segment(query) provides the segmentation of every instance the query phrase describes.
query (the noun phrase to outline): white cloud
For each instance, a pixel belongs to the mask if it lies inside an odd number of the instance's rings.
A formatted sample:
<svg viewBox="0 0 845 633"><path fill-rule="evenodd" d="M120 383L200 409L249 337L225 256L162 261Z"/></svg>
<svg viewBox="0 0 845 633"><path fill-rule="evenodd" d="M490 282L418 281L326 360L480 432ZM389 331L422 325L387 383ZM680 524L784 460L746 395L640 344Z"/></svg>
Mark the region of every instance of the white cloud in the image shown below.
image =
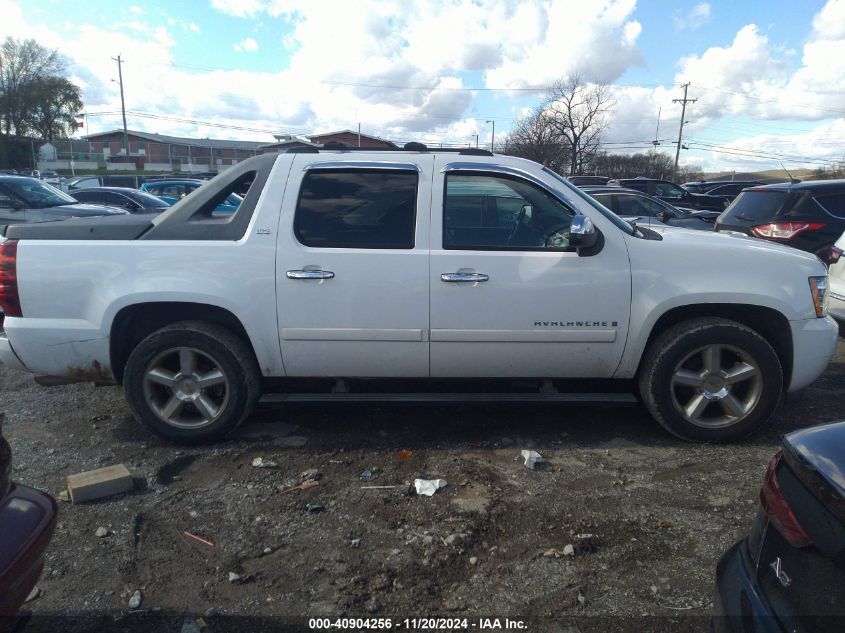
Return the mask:
<svg viewBox="0 0 845 633"><path fill-rule="evenodd" d="M685 14L679 11L673 16L673 22L676 30L696 30L711 20L711 5L707 2L700 2L693 7L689 12Z"/></svg>
<svg viewBox="0 0 845 633"><path fill-rule="evenodd" d="M188 25L188 29L193 32L200 32L200 28L196 23L192 22Z"/></svg>
<svg viewBox="0 0 845 633"><path fill-rule="evenodd" d="M813 27L816 33L820 38L827 39L838 39L845 38L845 0L829 0L819 13L815 17L813 21Z"/></svg>
<svg viewBox="0 0 845 633"><path fill-rule="evenodd" d="M258 50L259 46L257 42L252 37L248 37L240 42L234 44L234 49L238 52L253 52Z"/></svg>
<svg viewBox="0 0 845 633"><path fill-rule="evenodd" d="M258 13L267 9L268 3L263 0L211 0L212 7L222 12L235 17L246 18L255 16Z"/></svg>
<svg viewBox="0 0 845 633"><path fill-rule="evenodd" d="M143 9L140 7L136 5L132 5L128 8L130 12L136 15L140 15L144 13Z"/></svg>

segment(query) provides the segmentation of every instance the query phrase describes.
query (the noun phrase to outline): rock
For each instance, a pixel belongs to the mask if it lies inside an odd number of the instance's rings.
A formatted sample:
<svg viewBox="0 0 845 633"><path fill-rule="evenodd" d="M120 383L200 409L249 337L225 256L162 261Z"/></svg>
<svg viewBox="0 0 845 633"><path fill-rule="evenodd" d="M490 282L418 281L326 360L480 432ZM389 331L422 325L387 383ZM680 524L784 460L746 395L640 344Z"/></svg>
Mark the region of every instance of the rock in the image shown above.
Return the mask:
<svg viewBox="0 0 845 633"><path fill-rule="evenodd" d="M376 613L381 610L382 606L380 602L374 598L372 598L365 603L365 608L368 613Z"/></svg>
<svg viewBox="0 0 845 633"><path fill-rule="evenodd" d="M466 535L461 533L456 533L448 536L445 540L445 544L450 546L459 544L465 540Z"/></svg>
<svg viewBox="0 0 845 633"><path fill-rule="evenodd" d="M140 591L136 590L129 600L128 605L129 609L138 609L142 601L142 596Z"/></svg>
<svg viewBox="0 0 845 633"><path fill-rule="evenodd" d="M650 588L650 589L653 594L657 594L658 590L658 587L654 585L653 584Z"/></svg>
<svg viewBox="0 0 845 633"><path fill-rule="evenodd" d="M577 597L577 599L578 603L582 605L586 603L586 599L584 595L579 591Z"/></svg>
<svg viewBox="0 0 845 633"><path fill-rule="evenodd" d="M272 461L263 459L262 457L257 457L252 460L252 466L256 468L277 468L277 464Z"/></svg>
<svg viewBox="0 0 845 633"><path fill-rule="evenodd" d="M478 558L474 556L471 556L469 560L470 565L476 565L478 562Z"/></svg>
<svg viewBox="0 0 845 633"><path fill-rule="evenodd" d="M273 550L269 547L265 547L263 550L263 554L266 555L267 555L271 554Z"/></svg>
<svg viewBox="0 0 845 633"><path fill-rule="evenodd" d="M95 536L98 538L103 538L109 535L109 530L106 528L101 526L96 529Z"/></svg>
<svg viewBox="0 0 845 633"><path fill-rule="evenodd" d="M324 506L318 503L307 503L305 509L310 513L316 513L321 512L325 510Z"/></svg>
<svg viewBox="0 0 845 633"><path fill-rule="evenodd" d="M323 473L317 469L313 468L305 471L300 474L300 482L319 481L323 477Z"/></svg>
<svg viewBox="0 0 845 633"><path fill-rule="evenodd" d="M36 585L30 592L27 596L24 602L28 603L36 599L40 596L40 590Z"/></svg>
<svg viewBox="0 0 845 633"><path fill-rule="evenodd" d="M215 617L218 613L217 609L213 607L209 607L205 612L204 616L207 618L211 618Z"/></svg>
<svg viewBox="0 0 845 633"><path fill-rule="evenodd" d="M354 548L359 548L361 539L360 538L356 538L351 540L351 547Z"/></svg>
<svg viewBox="0 0 845 633"><path fill-rule="evenodd" d="M197 518L199 514L197 511L193 510L192 509L189 513L189 516L192 518Z"/></svg>
<svg viewBox="0 0 845 633"><path fill-rule="evenodd" d="M553 548L548 550L547 550L543 553L543 557L552 558L552 557L556 557L557 551L557 550Z"/></svg>
<svg viewBox="0 0 845 633"><path fill-rule="evenodd" d="M424 545L429 545L433 544L434 540L434 537L429 535L425 535L422 537L422 541Z"/></svg>
<svg viewBox="0 0 845 633"><path fill-rule="evenodd" d="M301 448L308 442L308 438L303 436L289 436L280 438L276 443L279 446L289 448Z"/></svg>
<svg viewBox="0 0 845 633"><path fill-rule="evenodd" d="M231 583L236 583L240 581L242 577L241 575L235 572L229 572L228 575L228 581Z"/></svg>
<svg viewBox="0 0 845 633"><path fill-rule="evenodd" d="M573 545L572 544L568 544L564 546L563 551L563 555L568 556L574 556L575 554L575 550Z"/></svg>

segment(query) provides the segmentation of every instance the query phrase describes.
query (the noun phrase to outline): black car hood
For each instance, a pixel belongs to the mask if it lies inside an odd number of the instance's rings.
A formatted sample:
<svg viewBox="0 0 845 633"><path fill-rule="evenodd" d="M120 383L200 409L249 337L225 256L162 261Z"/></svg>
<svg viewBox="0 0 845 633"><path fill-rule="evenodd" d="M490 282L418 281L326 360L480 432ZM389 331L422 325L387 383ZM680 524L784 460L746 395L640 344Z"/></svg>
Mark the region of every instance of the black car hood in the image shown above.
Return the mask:
<svg viewBox="0 0 845 633"><path fill-rule="evenodd" d="M812 427L786 434L783 439L784 445L801 459L807 465L814 470L845 498L845 420L835 423Z"/></svg>

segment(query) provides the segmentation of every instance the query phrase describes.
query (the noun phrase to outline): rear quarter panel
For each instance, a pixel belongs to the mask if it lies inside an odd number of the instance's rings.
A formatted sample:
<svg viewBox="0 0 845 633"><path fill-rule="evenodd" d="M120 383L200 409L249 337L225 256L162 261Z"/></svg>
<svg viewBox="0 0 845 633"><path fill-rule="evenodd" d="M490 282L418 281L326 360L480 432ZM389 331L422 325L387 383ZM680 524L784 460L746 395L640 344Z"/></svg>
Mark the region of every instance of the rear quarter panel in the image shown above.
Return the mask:
<svg viewBox="0 0 845 633"><path fill-rule="evenodd" d="M212 305L230 311L241 321L251 341L264 376L284 375L276 323L275 272L275 244L281 206L291 162L289 158L281 157L275 164L243 238L236 241L168 240L103 241L21 240L18 249L18 283L24 318L6 318L4 328L15 351L29 370L44 374L86 378L110 378L109 337L114 317L124 307L149 302L192 302Z"/></svg>

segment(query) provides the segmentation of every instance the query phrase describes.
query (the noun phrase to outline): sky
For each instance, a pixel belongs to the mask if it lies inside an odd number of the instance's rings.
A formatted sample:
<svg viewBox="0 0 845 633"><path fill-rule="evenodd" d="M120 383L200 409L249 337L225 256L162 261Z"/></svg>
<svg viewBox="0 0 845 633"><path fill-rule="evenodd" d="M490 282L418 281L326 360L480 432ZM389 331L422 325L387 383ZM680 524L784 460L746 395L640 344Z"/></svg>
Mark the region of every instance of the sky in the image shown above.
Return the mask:
<svg viewBox="0 0 845 633"><path fill-rule="evenodd" d="M655 147L674 156L681 114L682 84L689 83L688 98L681 163L710 171L829 166L845 159L845 0L689 1L643 0L0 0L0 37L32 38L66 56L71 79L82 88L88 134L121 127L116 56L122 57L128 128L171 135L272 141L274 134L307 134L355 128L400 143L414 140L434 144L488 144L505 134L518 119L541 102L549 85L572 74L612 85L613 115L604 139L607 151L642 151Z"/></svg>

